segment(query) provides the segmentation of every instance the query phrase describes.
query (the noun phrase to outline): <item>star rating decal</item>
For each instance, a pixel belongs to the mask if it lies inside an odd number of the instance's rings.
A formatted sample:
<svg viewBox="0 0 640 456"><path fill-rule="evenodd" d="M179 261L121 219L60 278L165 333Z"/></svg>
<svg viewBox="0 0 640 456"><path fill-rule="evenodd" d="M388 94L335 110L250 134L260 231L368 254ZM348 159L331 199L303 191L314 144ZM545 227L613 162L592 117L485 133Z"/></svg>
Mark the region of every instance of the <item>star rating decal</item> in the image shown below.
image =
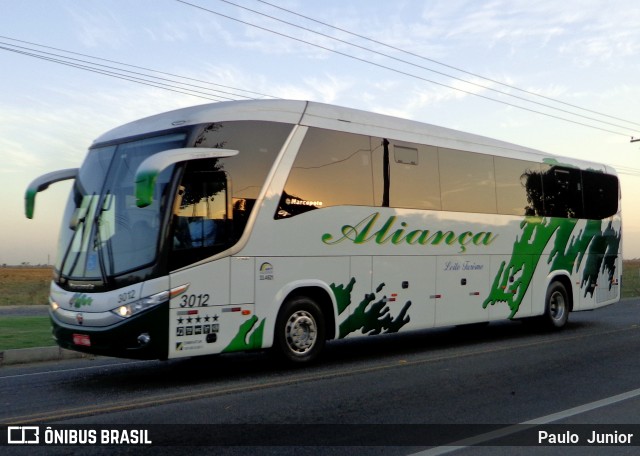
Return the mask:
<svg viewBox="0 0 640 456"><path fill-rule="evenodd" d="M176 319L178 325L184 325L195 324L195 326L176 326L176 336L180 337L205 334L206 335L213 334L217 334L219 330L219 323L209 323L212 322L218 322L219 318L219 314L209 315L197 315L193 316L186 316L184 317L180 315ZM211 341L215 341L218 338L211 338ZM206 324L197 324L203 322Z"/></svg>

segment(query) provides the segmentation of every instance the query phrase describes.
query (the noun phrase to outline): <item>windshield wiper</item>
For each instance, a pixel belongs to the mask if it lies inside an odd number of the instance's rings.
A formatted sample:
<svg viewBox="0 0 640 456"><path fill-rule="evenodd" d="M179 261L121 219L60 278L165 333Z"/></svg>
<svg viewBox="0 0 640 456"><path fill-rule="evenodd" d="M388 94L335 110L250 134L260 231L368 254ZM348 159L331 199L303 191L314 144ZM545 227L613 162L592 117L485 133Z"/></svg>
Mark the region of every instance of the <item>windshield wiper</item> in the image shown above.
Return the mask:
<svg viewBox="0 0 640 456"><path fill-rule="evenodd" d="M113 271L114 266L113 263L113 258L110 241L103 243L101 233L101 221L103 212L107 211L109 208L105 206L109 200L110 191L107 191L103 197L101 206L99 210L97 210L93 222L95 232L94 237L94 248L97 252L98 256L99 267L103 284L107 286L108 280L108 276L106 270L106 266L104 258L103 246L105 243L108 250L110 271Z"/></svg>
<svg viewBox="0 0 640 456"><path fill-rule="evenodd" d="M74 232L70 240L69 241L64 254L60 263L60 274L71 276L76 267L82 251L82 244L85 244L82 240L85 234L86 222L88 216L91 208L91 203L83 216L73 221L73 228L70 224L70 227ZM65 273L65 267L78 233L80 233L80 247L77 251L70 269ZM94 191L89 201L92 201L96 194Z"/></svg>

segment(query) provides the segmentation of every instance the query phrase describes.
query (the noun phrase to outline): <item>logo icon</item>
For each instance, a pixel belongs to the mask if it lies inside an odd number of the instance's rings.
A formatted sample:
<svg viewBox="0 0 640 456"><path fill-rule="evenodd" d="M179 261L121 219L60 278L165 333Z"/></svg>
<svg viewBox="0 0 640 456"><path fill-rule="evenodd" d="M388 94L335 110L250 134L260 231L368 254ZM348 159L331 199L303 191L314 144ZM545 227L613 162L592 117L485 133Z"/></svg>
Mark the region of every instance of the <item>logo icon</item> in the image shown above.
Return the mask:
<svg viewBox="0 0 640 456"><path fill-rule="evenodd" d="M83 306L91 306L92 302L93 302L93 298L90 297L83 293L75 293L69 301L69 305L72 307L79 308Z"/></svg>
<svg viewBox="0 0 640 456"><path fill-rule="evenodd" d="M274 269L273 267L270 263L266 262L260 266L259 271L259 279L262 280L273 280L274 276Z"/></svg>
<svg viewBox="0 0 640 456"><path fill-rule="evenodd" d="M8 426L8 444L39 444L39 426Z"/></svg>

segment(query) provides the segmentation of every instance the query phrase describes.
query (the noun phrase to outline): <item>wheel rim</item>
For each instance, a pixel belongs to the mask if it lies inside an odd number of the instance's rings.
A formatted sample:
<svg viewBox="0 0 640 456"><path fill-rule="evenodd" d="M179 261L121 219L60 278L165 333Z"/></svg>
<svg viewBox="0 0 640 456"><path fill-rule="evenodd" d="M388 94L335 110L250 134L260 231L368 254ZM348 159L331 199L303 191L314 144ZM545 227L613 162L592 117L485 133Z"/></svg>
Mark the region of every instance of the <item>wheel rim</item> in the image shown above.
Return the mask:
<svg viewBox="0 0 640 456"><path fill-rule="evenodd" d="M564 296L560 291L555 291L551 296L549 304L549 314L552 320L556 321L560 321L564 318L566 310L566 301Z"/></svg>
<svg viewBox="0 0 640 456"><path fill-rule="evenodd" d="M318 329L314 318L312 314L306 311L297 311L288 318L285 328L285 333L287 344L291 351L296 354L302 355L307 353L312 349L316 342Z"/></svg>

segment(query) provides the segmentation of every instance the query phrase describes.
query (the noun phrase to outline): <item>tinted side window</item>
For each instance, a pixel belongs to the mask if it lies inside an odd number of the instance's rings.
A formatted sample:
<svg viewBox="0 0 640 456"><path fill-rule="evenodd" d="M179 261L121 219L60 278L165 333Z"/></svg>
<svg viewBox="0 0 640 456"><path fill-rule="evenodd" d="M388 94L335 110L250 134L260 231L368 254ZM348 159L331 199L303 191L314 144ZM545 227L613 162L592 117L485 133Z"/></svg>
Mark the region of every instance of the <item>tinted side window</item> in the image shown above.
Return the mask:
<svg viewBox="0 0 640 456"><path fill-rule="evenodd" d="M543 201L540 165L536 163L500 157L494 157L497 200L497 210L498 214L515 215L543 215Z"/></svg>
<svg viewBox="0 0 640 456"><path fill-rule="evenodd" d="M584 217L591 219L603 219L614 215L618 209L618 196L619 198L618 178L615 176L593 171L582 171L582 177L584 192L584 198L585 210Z"/></svg>
<svg viewBox="0 0 640 456"><path fill-rule="evenodd" d="M373 167L375 198L376 205L381 205L385 198L384 160L384 154L388 153L388 173L387 194L389 207L435 210L441 210L440 187L440 179L438 167L438 153L436 147L389 140L385 150L383 139L373 139L373 144L381 144L380 148L376 147L373 153Z"/></svg>
<svg viewBox="0 0 640 456"><path fill-rule="evenodd" d="M568 218L606 218L616 213L618 208L618 177L598 172L545 164L424 145L326 130L310 128L297 156L283 193L276 218L289 217L319 208L341 205L375 206L523 216L544 216Z"/></svg>
<svg viewBox="0 0 640 456"><path fill-rule="evenodd" d="M227 176L232 207L233 231L233 237L238 240L243 233L252 210L273 164L292 129L292 125L273 122L255 121L233 121L231 122L204 124L194 138L194 147L226 148L239 151L238 155L221 159L217 162L216 170L225 172ZM202 169L201 165L195 165Z"/></svg>
<svg viewBox="0 0 640 456"><path fill-rule="evenodd" d="M547 171L543 173L543 186L545 209L545 215L553 217L570 218L583 218L582 182L581 173L578 169L557 166L553 166Z"/></svg>
<svg viewBox="0 0 640 456"><path fill-rule="evenodd" d="M227 188L227 174L218 170L219 165L214 159L201 162L196 161L188 163L173 205L172 230L172 243L171 266L177 268L196 262L224 250L232 245Z"/></svg>
<svg viewBox="0 0 640 456"><path fill-rule="evenodd" d="M442 208L446 211L455 211L481 213L497 213L497 208L493 158L492 156L466 152L456 150L439 148L439 156Z"/></svg>
<svg viewBox="0 0 640 456"><path fill-rule="evenodd" d="M194 147L203 147L233 149L240 152L237 156L221 159L221 169L228 173L229 177L233 182L233 200L244 199L256 199L276 158L292 129L292 125L272 122L254 121L235 121L237 122L214 123L206 125L197 136L194 143Z"/></svg>
<svg viewBox="0 0 640 456"><path fill-rule="evenodd" d="M314 128L310 128L301 146L289 176L281 199L276 218L290 217L318 208L341 205L373 205L373 198L370 139L366 136Z"/></svg>

